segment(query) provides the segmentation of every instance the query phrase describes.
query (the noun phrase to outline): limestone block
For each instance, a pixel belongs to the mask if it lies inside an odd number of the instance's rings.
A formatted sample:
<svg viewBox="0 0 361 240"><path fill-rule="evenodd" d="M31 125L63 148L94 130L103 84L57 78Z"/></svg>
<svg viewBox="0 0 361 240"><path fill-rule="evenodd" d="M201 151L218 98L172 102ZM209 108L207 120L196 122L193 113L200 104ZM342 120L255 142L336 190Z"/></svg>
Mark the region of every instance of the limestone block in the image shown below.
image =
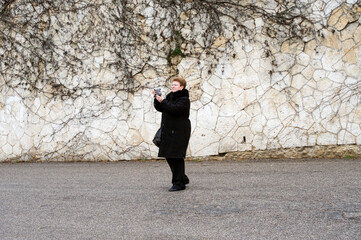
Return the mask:
<svg viewBox="0 0 361 240"><path fill-rule="evenodd" d="M200 102L204 105L205 105L211 102L212 100L212 96L204 92L201 97L200 100Z"/></svg>
<svg viewBox="0 0 361 240"><path fill-rule="evenodd" d="M21 156L23 151L22 147L21 147L19 142L17 142L13 148L13 154L16 156Z"/></svg>
<svg viewBox="0 0 361 240"><path fill-rule="evenodd" d="M249 126L249 124L252 118L247 114L245 110L244 110L240 111L240 112L236 114L235 118L237 122L237 125L240 126Z"/></svg>
<svg viewBox="0 0 361 240"><path fill-rule="evenodd" d="M240 95L244 93L244 89L237 86L233 84L231 84L230 91L231 91L232 99L237 99Z"/></svg>
<svg viewBox="0 0 361 240"><path fill-rule="evenodd" d="M332 27L334 27L338 30L340 31L340 30L344 29L344 28L348 23L347 15L346 15L345 11L347 11L347 9L345 9L345 5L343 5L333 10L327 24Z"/></svg>
<svg viewBox="0 0 361 240"><path fill-rule="evenodd" d="M266 137L263 135L256 135L253 140L252 144L255 148L257 150L265 150L267 146L267 141L268 141Z"/></svg>
<svg viewBox="0 0 361 240"><path fill-rule="evenodd" d="M198 109L202 108L204 106L200 100L196 101L191 101L191 110L196 111L194 112L198 111Z"/></svg>
<svg viewBox="0 0 361 240"><path fill-rule="evenodd" d="M247 89L243 91L242 91L238 97L234 96L235 99L236 97L236 101L239 106L239 109L241 109L245 108L255 102L257 98L257 94L256 89L252 88L248 89Z"/></svg>
<svg viewBox="0 0 361 240"><path fill-rule="evenodd" d="M347 14L347 18L350 24L351 23L357 21L359 19L361 11L361 7L355 4L352 9L348 10Z"/></svg>
<svg viewBox="0 0 361 240"><path fill-rule="evenodd" d="M220 135L218 136L222 137L222 138L227 136L236 125L236 122L233 117L218 117L216 126L215 131Z"/></svg>
<svg viewBox="0 0 361 240"><path fill-rule="evenodd" d="M329 118L328 116L328 118L322 121L321 124L328 132L336 134L341 130L341 125L339 120L335 118Z"/></svg>
<svg viewBox="0 0 361 240"><path fill-rule="evenodd" d="M142 96L140 95L135 95L133 99L132 105L133 109L142 109L144 108Z"/></svg>
<svg viewBox="0 0 361 240"><path fill-rule="evenodd" d="M265 136L270 139L276 137L283 127L283 126L282 122L278 119L271 119L269 120L268 120L265 126L264 131Z"/></svg>
<svg viewBox="0 0 361 240"><path fill-rule="evenodd" d="M144 110L142 109L135 109L133 110L132 110L128 119L129 120L128 125L130 128L139 129L141 126L144 120Z"/></svg>
<svg viewBox="0 0 361 240"><path fill-rule="evenodd" d="M311 114L305 111L301 110L295 115L292 121L288 126L295 127L306 130L310 129L314 123L315 122Z"/></svg>
<svg viewBox="0 0 361 240"><path fill-rule="evenodd" d="M108 133L111 132L116 128L117 124L117 119L112 118L108 119L103 119L99 118L92 121L91 126L91 127L99 130L100 131L104 133Z"/></svg>
<svg viewBox="0 0 361 240"><path fill-rule="evenodd" d="M145 142L149 144L153 144L152 141L153 138L156 132L159 128L159 125L157 124L155 124L144 122L140 130L140 133Z"/></svg>
<svg viewBox="0 0 361 240"><path fill-rule="evenodd" d="M355 30L353 34L354 38L354 40L356 43L360 43L361 41L361 25L359 25L356 30Z"/></svg>
<svg viewBox="0 0 361 240"><path fill-rule="evenodd" d="M360 125L360 129L361 127L361 104L358 104L353 110L355 114L355 116L353 116L352 121L353 122L356 124L359 124Z"/></svg>
<svg viewBox="0 0 361 240"><path fill-rule="evenodd" d="M343 47L344 55L345 55L351 50L356 47L356 45L353 39L347 39L349 40L345 40L343 43Z"/></svg>
<svg viewBox="0 0 361 240"><path fill-rule="evenodd" d="M227 100L231 100L232 99L232 95L231 90L230 91L232 85L231 84L228 80L224 80L222 83L222 88L216 90L212 100L215 103L220 107L223 103L223 102Z"/></svg>
<svg viewBox="0 0 361 240"><path fill-rule="evenodd" d="M237 57L237 59L243 59L247 58L246 52L245 52L243 48L244 46L244 40L236 40L233 42L234 48L234 52L236 53Z"/></svg>
<svg viewBox="0 0 361 240"><path fill-rule="evenodd" d="M220 138L218 134L217 134L212 130L207 129L205 128L199 127L195 129L195 130L192 134L189 144L190 151L193 157L194 156L216 155L218 155L219 143Z"/></svg>
<svg viewBox="0 0 361 240"><path fill-rule="evenodd" d="M295 75L292 79L292 83L291 86L296 89L300 90L301 89L307 84L308 80L301 74L299 74Z"/></svg>
<svg viewBox="0 0 361 240"><path fill-rule="evenodd" d="M5 135L0 135L0 150L2 146L3 147L6 143L7 145L7 136Z"/></svg>
<svg viewBox="0 0 361 240"><path fill-rule="evenodd" d="M322 59L322 65L325 70L332 71L334 70L334 66L343 56L341 52L334 49L328 48L325 53L325 54Z"/></svg>
<svg viewBox="0 0 361 240"><path fill-rule="evenodd" d="M54 153L56 150L56 142L52 141L46 141L48 142L43 141L40 148L42 153L42 157L43 156L46 154L50 153Z"/></svg>
<svg viewBox="0 0 361 240"><path fill-rule="evenodd" d="M254 117L253 117L250 124L251 131L256 135L257 133L261 133L263 132L263 128L266 124L267 123L267 119L262 115L258 115Z"/></svg>
<svg viewBox="0 0 361 240"><path fill-rule="evenodd" d="M325 29L323 30L322 31L323 37L321 41L321 44L329 48L341 49L341 44L340 37L338 32L334 32L327 30L329 29Z"/></svg>
<svg viewBox="0 0 361 240"><path fill-rule="evenodd" d="M282 122L286 122L286 120L291 118L291 120L296 113L295 109L294 109L290 103L286 102L287 103L281 104L281 105L277 107L277 110L279 118Z"/></svg>
<svg viewBox="0 0 361 240"><path fill-rule="evenodd" d="M13 153L13 147L9 144L5 144L2 148L2 151L8 156L6 157L10 157Z"/></svg>
<svg viewBox="0 0 361 240"><path fill-rule="evenodd" d="M240 144L252 143L253 140L255 135L252 132L250 127L249 126L245 126L243 127L239 127L235 132L232 137L234 139Z"/></svg>
<svg viewBox="0 0 361 240"><path fill-rule="evenodd" d="M355 108L351 103L347 102L342 102L337 112L340 116L345 116L350 115L354 110L355 112ZM357 117L352 120L354 122L356 121L357 123ZM356 112L354 113L357 113L357 108L356 106ZM353 115L352 117L354 117Z"/></svg>
<svg viewBox="0 0 361 240"><path fill-rule="evenodd" d="M320 133L317 138L317 144L320 145L333 145L337 144L337 135L327 132L325 133Z"/></svg>
<svg viewBox="0 0 361 240"><path fill-rule="evenodd" d="M360 52L359 48L352 48L346 53L345 54L342 59L346 62L350 63L351 64L356 64L358 62L359 56L359 52Z"/></svg>
<svg viewBox="0 0 361 240"><path fill-rule="evenodd" d="M243 72L237 72L234 78L234 79L233 83L237 86L238 86L244 89L249 89L254 87L258 85L260 81L257 73L251 66L247 66L244 70Z"/></svg>
<svg viewBox="0 0 361 240"><path fill-rule="evenodd" d="M219 116L222 117L228 117L235 116L240 110L239 105L236 101L231 99L232 100L228 100L224 101L220 108L219 112Z"/></svg>
<svg viewBox="0 0 361 240"><path fill-rule="evenodd" d="M33 106L35 106L36 109L40 109L39 108L41 104L41 103L40 99L38 97L34 99Z"/></svg>
<svg viewBox="0 0 361 240"><path fill-rule="evenodd" d="M229 137L224 137L226 138L221 139L219 144L219 148L218 152L220 153L224 153L237 151L237 143L233 138Z"/></svg>
<svg viewBox="0 0 361 240"><path fill-rule="evenodd" d="M312 56L314 54L317 44L315 40L312 40L310 41L305 44L304 53L305 53L310 56Z"/></svg>
<svg viewBox="0 0 361 240"><path fill-rule="evenodd" d="M349 77L351 77L358 78L361 74L361 66L360 66L353 64L346 63L345 65L344 63L344 70ZM0 113L1 115L1 111Z"/></svg>
<svg viewBox="0 0 361 240"><path fill-rule="evenodd" d="M315 69L321 69L323 68L321 60L316 59L312 59L311 62L311 66Z"/></svg>
<svg viewBox="0 0 361 240"><path fill-rule="evenodd" d="M361 135L360 135L356 137L356 143L357 145L361 145Z"/></svg>
<svg viewBox="0 0 361 240"><path fill-rule="evenodd" d="M274 39L270 39L269 42L269 49L273 55L274 54L279 53L281 50L281 45L279 44L277 39L275 37Z"/></svg>
<svg viewBox="0 0 361 240"><path fill-rule="evenodd" d="M251 103L245 107L245 112L252 118L260 114L261 114L261 108L259 103L257 102L253 102Z"/></svg>
<svg viewBox="0 0 361 240"><path fill-rule="evenodd" d="M115 72L111 71L112 70L105 69L100 72L100 76L99 77L103 79L102 81L103 83L111 85L112 84L116 84L118 83L118 79L115 77L117 77Z"/></svg>
<svg viewBox="0 0 361 240"><path fill-rule="evenodd" d="M343 72L338 71L336 72L330 72L328 76L328 80L329 79L334 82L338 83L342 83L344 82L346 78L346 74Z"/></svg>
<svg viewBox="0 0 361 240"><path fill-rule="evenodd" d="M317 135L308 135L308 143L307 141L308 145L309 146L315 146L316 144L317 139Z"/></svg>
<svg viewBox="0 0 361 240"><path fill-rule="evenodd" d="M281 52L291 54L299 54L303 51L304 47L304 42L299 38L292 38L292 39L284 41L282 44L281 48Z"/></svg>
<svg viewBox="0 0 361 240"><path fill-rule="evenodd" d="M343 29L340 33L340 40L343 41L351 39L355 39L356 42L359 42L356 39L356 35L354 38L354 34L356 34L357 30L357 29L359 25L358 23L352 23L347 26L347 28Z"/></svg>
<svg viewBox="0 0 361 240"><path fill-rule="evenodd" d="M323 79L324 78L326 78L327 74L328 73L324 70L317 70L315 71L313 76L315 81L317 82Z"/></svg>
<svg viewBox="0 0 361 240"><path fill-rule="evenodd" d="M317 84L315 80L313 79L312 79L308 81L307 85L314 89L318 88L317 87Z"/></svg>
<svg viewBox="0 0 361 240"><path fill-rule="evenodd" d="M275 70L280 71L286 71L288 70L294 65L295 59L293 55L294 54L289 54L277 53L279 54L275 54L276 67Z"/></svg>
<svg viewBox="0 0 361 240"><path fill-rule="evenodd" d="M307 144L307 134L305 134L305 131L301 129L291 127L287 127L283 129L282 129L280 133L278 134L279 144L284 148L291 148L295 147L306 146Z"/></svg>
<svg viewBox="0 0 361 240"><path fill-rule="evenodd" d="M244 151L250 151L254 149L254 145L253 147L252 143L238 143L237 146L237 151L243 152Z"/></svg>
<svg viewBox="0 0 361 240"><path fill-rule="evenodd" d="M244 51L247 53L251 53L249 52L253 51L254 47L253 49L253 45L248 42L245 42L244 47Z"/></svg>
<svg viewBox="0 0 361 240"><path fill-rule="evenodd" d="M311 65L308 65L301 73L306 79L310 80L313 76L315 70L314 69Z"/></svg>
<svg viewBox="0 0 361 240"><path fill-rule="evenodd" d="M287 73L283 72L276 72L271 75L271 86L277 90L279 91L283 89L286 85L284 81L284 79Z"/></svg>
<svg viewBox="0 0 361 240"><path fill-rule="evenodd" d="M333 82L328 78L322 78L321 80L317 81L317 89L320 91L325 91L331 89L332 87Z"/></svg>
<svg viewBox="0 0 361 240"><path fill-rule="evenodd" d="M146 112L144 115L144 122L151 123L155 123L156 121L156 115L157 113L153 111L148 111L150 112Z"/></svg>
<svg viewBox="0 0 361 240"><path fill-rule="evenodd" d="M267 99L272 99L273 102L277 105L284 103L286 100L287 102L287 97L281 92L276 89L272 88L269 88L264 94L262 98Z"/></svg>
<svg viewBox="0 0 361 240"><path fill-rule="evenodd" d="M269 139L267 143L266 149L271 149L269 150L277 149L281 149L282 147L278 142L278 140L276 139Z"/></svg>
<svg viewBox="0 0 361 240"><path fill-rule="evenodd" d="M143 141L143 140L142 136L138 130L134 129L129 129L128 133L126 137L128 147L129 146L136 146L142 143Z"/></svg>
<svg viewBox="0 0 361 240"><path fill-rule="evenodd" d="M355 144L356 142L356 137L352 134L349 132L345 130L342 130L338 133L337 138L337 144L341 145L342 144Z"/></svg>
<svg viewBox="0 0 361 240"><path fill-rule="evenodd" d="M292 66L289 72L291 75L295 75L301 73L305 68L305 66L298 64L294 64L296 65Z"/></svg>
<svg viewBox="0 0 361 240"><path fill-rule="evenodd" d="M262 28L264 24L264 22L262 18L256 18L255 21L256 28Z"/></svg>
<svg viewBox="0 0 361 240"><path fill-rule="evenodd" d="M205 129L214 130L217 122L217 118L219 111L218 107L212 102L210 102L210 103L199 109L197 115L197 126L205 128Z"/></svg>
<svg viewBox="0 0 361 240"><path fill-rule="evenodd" d="M303 66L308 66L308 65L310 62L310 56L305 53L306 52L300 52L302 53L298 54L296 59L298 64L302 65Z"/></svg>
<svg viewBox="0 0 361 240"><path fill-rule="evenodd" d="M194 58L183 58L179 64L179 65L183 67L183 69L187 70L192 68L196 64L198 60Z"/></svg>
<svg viewBox="0 0 361 240"><path fill-rule="evenodd" d="M0 137L1 135L5 136L8 135L10 131L10 127L11 125L4 122L3 120L4 118L0 116ZM1 110L0 112L1 114Z"/></svg>
<svg viewBox="0 0 361 240"><path fill-rule="evenodd" d="M40 122L40 117L36 114L31 114L31 119L30 117L29 123L34 124L39 124Z"/></svg>
<svg viewBox="0 0 361 240"><path fill-rule="evenodd" d="M260 103L262 114L267 119L269 119L278 118L277 109L277 107L273 100L274 99L267 98L260 102Z"/></svg>
<svg viewBox="0 0 361 240"><path fill-rule="evenodd" d="M127 135L129 130L129 129L127 121L118 121L116 129L112 133L120 139L124 138L124 140ZM159 123L158 127L160 125Z"/></svg>
<svg viewBox="0 0 361 240"><path fill-rule="evenodd" d="M203 91L204 92L211 96L213 96L216 90L214 86L209 83L210 82L204 81L206 82L203 82L201 87Z"/></svg>
<svg viewBox="0 0 361 240"><path fill-rule="evenodd" d="M215 70L215 75L216 75L221 78L224 79L226 78L233 79L235 75L235 72L231 63L230 63L224 62L226 63L222 63L218 64Z"/></svg>
<svg viewBox="0 0 361 240"><path fill-rule="evenodd" d="M209 83L214 87L218 89L221 88L222 84L222 82L221 78L215 75L211 75L213 76L209 79Z"/></svg>
<svg viewBox="0 0 361 240"><path fill-rule="evenodd" d="M224 48L226 41L227 43L227 39L226 38L222 36L218 36L217 39L216 37L213 43L213 47L217 48L223 46Z"/></svg>
<svg viewBox="0 0 361 240"><path fill-rule="evenodd" d="M301 89L301 93L303 97L304 98L309 96L313 96L313 94L315 90L314 88L310 86L311 85L307 83L307 85L306 85Z"/></svg>
<svg viewBox="0 0 361 240"><path fill-rule="evenodd" d="M181 12L179 16L181 20L185 21L189 19L189 13L183 12Z"/></svg>
<svg viewBox="0 0 361 240"><path fill-rule="evenodd" d="M323 106L320 110L321 118L323 119L330 118L331 114L333 113L332 108L330 105L325 105L327 106Z"/></svg>
<svg viewBox="0 0 361 240"><path fill-rule="evenodd" d="M54 130L50 124L48 124L44 125L41 129L40 136L44 137L45 136L49 136L53 134Z"/></svg>
<svg viewBox="0 0 361 240"><path fill-rule="evenodd" d="M307 96L303 98L303 107L306 111L311 112L317 107L317 104L314 97L312 96Z"/></svg>
<svg viewBox="0 0 361 240"><path fill-rule="evenodd" d="M324 1L324 6L319 6L325 9L324 10L324 11L326 15L330 14L331 12L340 6L340 4L338 0L332 0L330 1Z"/></svg>

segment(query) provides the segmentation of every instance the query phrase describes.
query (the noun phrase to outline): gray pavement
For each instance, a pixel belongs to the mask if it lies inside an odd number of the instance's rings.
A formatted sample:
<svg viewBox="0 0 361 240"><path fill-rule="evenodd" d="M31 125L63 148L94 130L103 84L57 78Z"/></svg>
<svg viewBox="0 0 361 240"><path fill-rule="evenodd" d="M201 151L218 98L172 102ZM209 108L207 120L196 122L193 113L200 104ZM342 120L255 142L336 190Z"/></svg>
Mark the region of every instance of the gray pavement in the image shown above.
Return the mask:
<svg viewBox="0 0 361 240"><path fill-rule="evenodd" d="M167 192L170 185L170 171L165 161L137 161L110 163L36 163L0 164L0 239L189 239L353 239L361 239L361 160L340 159L331 160L238 161L218 161L186 162L186 170L191 182L185 191L177 192Z"/></svg>

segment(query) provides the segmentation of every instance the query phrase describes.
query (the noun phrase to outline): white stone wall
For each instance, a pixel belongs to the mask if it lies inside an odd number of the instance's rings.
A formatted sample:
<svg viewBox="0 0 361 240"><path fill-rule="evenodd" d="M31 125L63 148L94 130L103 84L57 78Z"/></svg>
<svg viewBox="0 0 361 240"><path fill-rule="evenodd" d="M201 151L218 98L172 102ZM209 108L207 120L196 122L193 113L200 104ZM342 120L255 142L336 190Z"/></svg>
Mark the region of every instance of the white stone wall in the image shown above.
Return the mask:
<svg viewBox="0 0 361 240"><path fill-rule="evenodd" d="M111 1L103 1L96 10L79 9L52 15L41 15L47 27L41 34L51 37L52 49L48 53L43 45L37 49L26 29L23 33L13 31L2 21L0 28L7 37L0 40L1 73L0 78L0 161L17 160L69 161L74 160L116 160L147 159L157 157L157 149L152 143L152 138L159 126L161 115L153 108L151 91L159 85L165 93L169 91L169 77L178 75L187 79L191 97L191 114L192 132L188 153L192 157L214 155L222 153L255 150L269 150L328 145L361 145L361 8L356 0L315 0L297 1L303 8L293 7L292 17L303 13L307 20L296 17L291 21L292 28L273 23L262 15L255 14L245 19L241 28L229 17L224 16L220 18L222 29L207 39L207 28L214 23L198 12L180 10L175 12L166 11L157 1L135 1L129 5L140 18L138 27L158 36L155 40L146 35L141 35L145 42L149 42L148 48L129 48L125 57L115 50L120 33L112 35L111 28L120 27L107 18L96 20L92 18L108 7L104 14L110 9L120 16L126 7L115 6ZM247 1L265 10L264 14L275 14L283 8L275 1ZM170 25L179 24L178 39L171 38ZM90 30L90 39L98 39L96 44L91 45L85 38ZM182 54L169 54L179 44ZM74 38L81 33L85 36L74 44ZM29 12L41 12L26 5ZM126 72L122 66L135 66ZM97 26L95 22L108 20L101 25ZM17 13L20 20L27 17ZM119 64L122 59L127 65ZM245 8L240 8L232 14Z"/></svg>

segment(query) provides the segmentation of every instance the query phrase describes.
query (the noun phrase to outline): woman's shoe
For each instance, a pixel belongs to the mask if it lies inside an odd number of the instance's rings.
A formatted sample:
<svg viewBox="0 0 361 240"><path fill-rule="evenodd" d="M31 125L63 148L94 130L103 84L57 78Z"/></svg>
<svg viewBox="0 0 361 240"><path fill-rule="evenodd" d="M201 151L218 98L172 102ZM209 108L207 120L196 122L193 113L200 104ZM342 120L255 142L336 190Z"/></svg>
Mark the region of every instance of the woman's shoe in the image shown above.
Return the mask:
<svg viewBox="0 0 361 240"><path fill-rule="evenodd" d="M173 192L174 191L178 191L185 190L186 187L184 186L180 186L174 185L167 191Z"/></svg>
<svg viewBox="0 0 361 240"><path fill-rule="evenodd" d="M184 185L189 184L189 182L190 182L188 177L185 175L184 179L183 177L183 183L186 184Z"/></svg>

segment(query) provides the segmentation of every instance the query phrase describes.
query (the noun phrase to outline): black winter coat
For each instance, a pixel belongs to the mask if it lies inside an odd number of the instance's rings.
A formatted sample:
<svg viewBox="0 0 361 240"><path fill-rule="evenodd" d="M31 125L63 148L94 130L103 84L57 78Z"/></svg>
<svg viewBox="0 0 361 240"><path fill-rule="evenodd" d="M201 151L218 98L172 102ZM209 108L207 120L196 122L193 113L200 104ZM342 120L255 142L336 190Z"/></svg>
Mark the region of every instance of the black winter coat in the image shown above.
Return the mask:
<svg viewBox="0 0 361 240"><path fill-rule="evenodd" d="M157 111L162 112L162 118L161 122L162 132L162 138L161 143L159 149L158 157L173 158L184 158L186 154L187 147L189 142L191 131L191 124L189 119L190 109L190 105L189 94L188 90L184 89L179 91L169 93L164 100L160 103L154 98L154 105Z"/></svg>

